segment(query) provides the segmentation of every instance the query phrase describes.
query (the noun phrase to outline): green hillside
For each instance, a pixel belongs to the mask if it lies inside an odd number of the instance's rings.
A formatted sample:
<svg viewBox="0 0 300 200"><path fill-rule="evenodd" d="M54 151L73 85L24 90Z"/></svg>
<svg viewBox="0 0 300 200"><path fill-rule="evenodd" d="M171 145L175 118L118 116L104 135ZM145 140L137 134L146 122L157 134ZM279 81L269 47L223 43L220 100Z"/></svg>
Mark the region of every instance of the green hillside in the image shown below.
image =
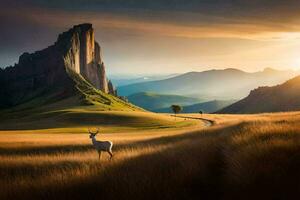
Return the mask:
<svg viewBox="0 0 300 200"><path fill-rule="evenodd" d="M80 75L69 70L68 73L74 85L73 91L69 92L71 94L65 95L60 93L60 91L55 88L50 88L46 90L48 91L43 93L33 98L26 102L11 108L0 111L3 113L18 113L22 111L24 115L31 113L40 112L52 111L64 109L69 109L80 106L94 106L97 110L102 111L142 111L143 109L138 107L119 98L109 94L104 93L94 87L86 80Z"/></svg>
<svg viewBox="0 0 300 200"><path fill-rule="evenodd" d="M140 92L142 93L138 93L128 96L128 100L132 103L147 110L154 111L163 108L168 107L173 104L188 105L189 105L201 102L201 100L197 98L183 96L177 95L173 95L161 94L146 92Z"/></svg>
<svg viewBox="0 0 300 200"><path fill-rule="evenodd" d="M119 98L109 94L104 93L94 87L80 75L71 71L67 72L75 82L76 84L76 88L80 97L80 105L95 105L97 106L104 111L109 110L127 111L130 110L139 110L141 111L142 109Z"/></svg>
<svg viewBox="0 0 300 200"><path fill-rule="evenodd" d="M0 129L9 131L14 130L18 130L43 133L80 133L87 132L87 128L96 126L101 127L101 130L107 133L125 131L140 129L144 130L153 129L180 128L195 125L194 121L174 120L174 118L167 115L161 115L149 112L145 112L143 109L109 94L106 94L101 91L96 89L79 74L68 72L74 84L74 88L73 95L59 99L55 93L50 92L33 99L25 103L12 108L0 111ZM57 98L52 98L54 96Z"/></svg>

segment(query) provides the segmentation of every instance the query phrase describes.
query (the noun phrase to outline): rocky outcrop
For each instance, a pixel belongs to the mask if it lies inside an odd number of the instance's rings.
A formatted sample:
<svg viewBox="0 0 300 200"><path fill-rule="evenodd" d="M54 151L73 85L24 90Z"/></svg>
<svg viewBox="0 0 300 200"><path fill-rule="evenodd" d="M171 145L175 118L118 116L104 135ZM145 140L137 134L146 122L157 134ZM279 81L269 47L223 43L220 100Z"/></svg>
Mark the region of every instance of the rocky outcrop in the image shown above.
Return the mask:
<svg viewBox="0 0 300 200"><path fill-rule="evenodd" d="M108 82L108 90L109 94L116 96L117 96L117 91L113 85L110 79Z"/></svg>
<svg viewBox="0 0 300 200"><path fill-rule="evenodd" d="M32 53L25 53L20 56L18 63L13 66L8 67L0 71L0 108L14 106L31 100L40 97L40 101L50 101L70 96L76 93L76 88L70 72L80 75L95 87L105 93L109 93L108 85L105 71L105 67L100 46L94 39L94 31L91 24L81 24L74 27L66 32L60 34L55 44L43 50Z"/></svg>
<svg viewBox="0 0 300 200"><path fill-rule="evenodd" d="M94 31L91 24L84 24L75 26L70 30L60 35L57 44L63 43L61 44L69 43L67 51L64 56L64 61L67 67L72 70L81 75L98 89L102 90L103 92L108 93L108 85L106 76L105 71L105 67L102 56L101 48L99 44L94 40Z"/></svg>

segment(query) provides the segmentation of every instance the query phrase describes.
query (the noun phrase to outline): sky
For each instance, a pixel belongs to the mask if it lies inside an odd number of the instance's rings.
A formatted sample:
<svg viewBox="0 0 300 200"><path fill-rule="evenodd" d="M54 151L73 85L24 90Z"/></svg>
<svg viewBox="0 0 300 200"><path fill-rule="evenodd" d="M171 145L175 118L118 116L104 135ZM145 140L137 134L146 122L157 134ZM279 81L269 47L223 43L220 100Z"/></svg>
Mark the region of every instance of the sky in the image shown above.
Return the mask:
<svg viewBox="0 0 300 200"><path fill-rule="evenodd" d="M33 0L0 0L0 66L5 67L13 64L18 61L18 57L24 52L32 52L43 49L56 41L58 34L69 29L74 25L82 23L92 23L95 30L95 37L102 47L106 66L109 74L157 74L180 73L191 71L201 71L211 69L236 68L250 72L262 70L267 67L279 69L291 69L300 70L300 0L294 0L159 0L53 0L49 1Z"/></svg>

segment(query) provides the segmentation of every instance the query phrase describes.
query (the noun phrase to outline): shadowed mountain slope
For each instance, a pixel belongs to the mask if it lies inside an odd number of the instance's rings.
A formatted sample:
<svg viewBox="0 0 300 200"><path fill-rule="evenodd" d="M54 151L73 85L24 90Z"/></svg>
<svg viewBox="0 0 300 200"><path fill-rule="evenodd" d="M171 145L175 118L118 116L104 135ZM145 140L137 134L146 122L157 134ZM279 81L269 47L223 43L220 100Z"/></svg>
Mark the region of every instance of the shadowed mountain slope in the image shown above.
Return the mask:
<svg viewBox="0 0 300 200"><path fill-rule="evenodd" d="M217 112L218 113L252 113L273 112L296 111L300 110L300 76L298 76L280 85L275 86L271 87L260 87L256 89L251 91L249 95L245 98Z"/></svg>

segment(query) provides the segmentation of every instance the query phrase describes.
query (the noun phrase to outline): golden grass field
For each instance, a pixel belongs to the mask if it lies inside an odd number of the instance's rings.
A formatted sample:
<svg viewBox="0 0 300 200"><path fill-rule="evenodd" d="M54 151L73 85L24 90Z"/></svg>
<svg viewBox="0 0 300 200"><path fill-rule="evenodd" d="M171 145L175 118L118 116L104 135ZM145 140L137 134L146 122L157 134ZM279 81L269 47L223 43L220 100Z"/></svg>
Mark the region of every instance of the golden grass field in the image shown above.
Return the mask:
<svg viewBox="0 0 300 200"><path fill-rule="evenodd" d="M19 122L15 119L2 121L0 125L0 199L202 199L292 199L300 192L300 125L300 112L252 115L244 115L182 114L181 116L214 120L213 126L207 127L204 121L192 119L176 118L166 115L143 112L98 112L86 113L93 122L89 123L79 115L78 114L56 117L36 119L40 124L32 125L26 117ZM104 133L98 135L97 140L110 140L114 142L114 157L112 161L108 160L108 155L104 154L99 162L97 153L93 148L87 133L87 127L99 126ZM31 131L30 126L35 127Z"/></svg>

